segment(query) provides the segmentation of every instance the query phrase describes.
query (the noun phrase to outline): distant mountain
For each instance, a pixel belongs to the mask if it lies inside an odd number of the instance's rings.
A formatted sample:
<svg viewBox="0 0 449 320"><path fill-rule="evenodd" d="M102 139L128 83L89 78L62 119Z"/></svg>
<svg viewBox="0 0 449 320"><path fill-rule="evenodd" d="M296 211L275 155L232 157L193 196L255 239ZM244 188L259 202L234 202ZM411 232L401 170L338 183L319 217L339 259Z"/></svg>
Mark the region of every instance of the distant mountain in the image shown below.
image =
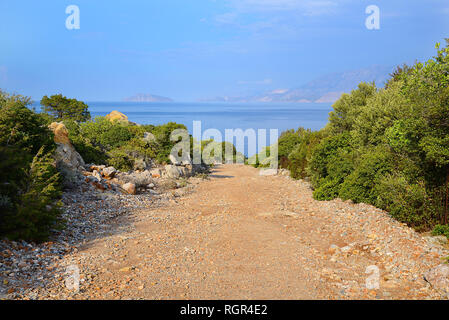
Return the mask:
<svg viewBox="0 0 449 320"><path fill-rule="evenodd" d="M339 99L342 93L348 93L357 87L360 82L375 82L378 87L382 87L389 77L389 74L393 71L394 67L378 66L373 66L368 68L338 73L331 73L320 77L296 88L288 89L279 89L257 95L245 97L230 97L210 99L209 101L249 102L276 102L325 103L332 103Z"/></svg>
<svg viewBox="0 0 449 320"><path fill-rule="evenodd" d="M129 97L124 99L125 102L173 102L173 100L169 98L166 97L149 94L136 94L135 96Z"/></svg>

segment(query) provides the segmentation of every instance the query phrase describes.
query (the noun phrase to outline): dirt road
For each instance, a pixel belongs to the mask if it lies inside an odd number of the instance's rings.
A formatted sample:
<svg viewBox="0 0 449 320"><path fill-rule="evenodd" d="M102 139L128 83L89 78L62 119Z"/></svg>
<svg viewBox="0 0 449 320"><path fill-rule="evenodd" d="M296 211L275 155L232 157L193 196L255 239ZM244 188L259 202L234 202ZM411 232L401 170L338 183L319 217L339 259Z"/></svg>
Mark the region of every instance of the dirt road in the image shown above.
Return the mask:
<svg viewBox="0 0 449 320"><path fill-rule="evenodd" d="M248 166L226 165L214 169L210 179L197 182L193 192L170 201L162 207L133 213L131 220L118 222L125 225L120 232L97 239L76 253L66 257L65 264L78 264L81 274L80 292L76 294L66 289L61 280L59 293L49 298L111 299L374 299L437 298L441 296L423 280L422 274L430 268L441 263L441 258L448 252L429 244L427 240L407 227L393 220L380 210L364 204L357 205L339 200L320 202L313 200L311 190L305 182L293 180L285 176L260 176L258 170ZM367 279L371 281L367 289Z"/></svg>

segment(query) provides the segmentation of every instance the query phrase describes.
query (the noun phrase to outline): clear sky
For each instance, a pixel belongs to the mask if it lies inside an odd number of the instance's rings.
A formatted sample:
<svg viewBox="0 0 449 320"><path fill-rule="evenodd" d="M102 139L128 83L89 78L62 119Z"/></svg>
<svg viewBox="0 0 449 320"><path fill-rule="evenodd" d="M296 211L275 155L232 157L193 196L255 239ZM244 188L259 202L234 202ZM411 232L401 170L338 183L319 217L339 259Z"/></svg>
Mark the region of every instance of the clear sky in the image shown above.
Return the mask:
<svg viewBox="0 0 449 320"><path fill-rule="evenodd" d="M378 65L393 65L427 59L435 54L434 45L449 36L449 0L443 0L222 0L107 0L0 0L0 89L41 99L42 95L59 93L87 101L118 101L138 93L149 93L171 97L178 101L189 101L209 97L295 87L324 74ZM380 30L368 30L365 26L366 15L365 10L368 5L377 5L380 9ZM66 29L66 7L73 4L80 8L80 30Z"/></svg>

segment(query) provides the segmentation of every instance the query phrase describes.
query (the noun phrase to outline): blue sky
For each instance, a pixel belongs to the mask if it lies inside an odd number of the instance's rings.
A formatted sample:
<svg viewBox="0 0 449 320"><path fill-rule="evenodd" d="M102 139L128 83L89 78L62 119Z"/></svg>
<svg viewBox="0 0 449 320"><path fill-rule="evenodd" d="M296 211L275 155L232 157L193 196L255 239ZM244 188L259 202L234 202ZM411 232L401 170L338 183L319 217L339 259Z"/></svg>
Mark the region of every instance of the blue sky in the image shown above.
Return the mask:
<svg viewBox="0 0 449 320"><path fill-rule="evenodd" d="M40 1L1 0L0 5L0 89L41 99L42 95L59 93L87 101L117 101L140 92L167 96L179 101L188 101L215 96L244 94L261 91L295 87L324 74L362 68L374 65L393 65L427 59L435 54L434 45L449 36L449 0L391 0L387 1L341 0L150 0L107 1L103 0ZM378 5L381 15L381 30L368 30L365 26L365 8L370 4ZM65 28L66 7L73 4L80 8L80 30L69 30Z"/></svg>

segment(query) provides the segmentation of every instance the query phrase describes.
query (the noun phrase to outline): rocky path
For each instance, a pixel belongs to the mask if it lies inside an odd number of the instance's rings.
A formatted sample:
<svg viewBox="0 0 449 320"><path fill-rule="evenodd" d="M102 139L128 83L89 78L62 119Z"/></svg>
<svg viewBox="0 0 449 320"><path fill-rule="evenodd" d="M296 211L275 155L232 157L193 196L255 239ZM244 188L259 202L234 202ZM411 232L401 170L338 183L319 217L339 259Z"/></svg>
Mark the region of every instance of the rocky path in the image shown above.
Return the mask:
<svg viewBox="0 0 449 320"><path fill-rule="evenodd" d="M226 165L214 169L210 179L196 182L193 192L167 201L165 205L150 209L137 210L124 221L117 221L117 232L98 238L63 258L62 264L78 266L81 276L80 292L66 289L62 276L47 289L39 293L39 298L64 299L68 298L83 299L428 299L443 298L440 292L432 288L423 278L423 274L431 268L442 263L442 259L449 254L444 247L434 244L407 227L393 220L381 210L362 204L357 205L339 200L320 202L313 200L311 190L305 182L292 180L285 176L260 176L258 170L248 166ZM367 288L367 278L372 286Z"/></svg>

